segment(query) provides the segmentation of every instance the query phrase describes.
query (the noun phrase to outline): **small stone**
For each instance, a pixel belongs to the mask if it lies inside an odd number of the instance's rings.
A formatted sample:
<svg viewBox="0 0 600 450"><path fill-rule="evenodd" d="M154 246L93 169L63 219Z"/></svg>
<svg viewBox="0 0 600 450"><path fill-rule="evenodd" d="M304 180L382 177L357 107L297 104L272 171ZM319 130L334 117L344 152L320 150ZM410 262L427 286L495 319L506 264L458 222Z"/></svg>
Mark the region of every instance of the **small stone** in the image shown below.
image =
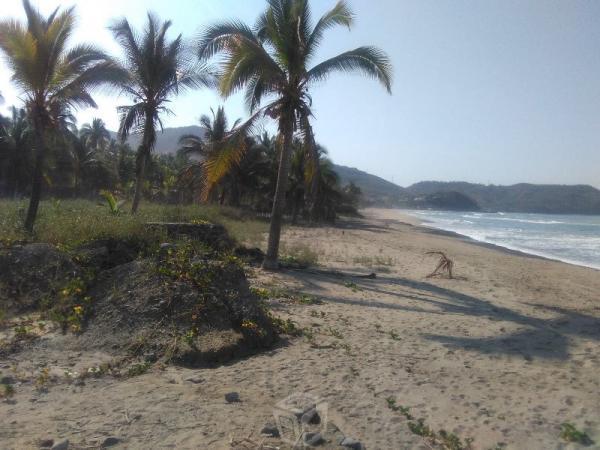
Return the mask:
<svg viewBox="0 0 600 450"><path fill-rule="evenodd" d="M300 419L301 423L306 424L317 425L321 423L321 419L316 409L317 408L314 408L307 411L302 415Z"/></svg>
<svg viewBox="0 0 600 450"><path fill-rule="evenodd" d="M230 392L225 394L225 400L229 403L240 402L240 398L239 393L235 392Z"/></svg>
<svg viewBox="0 0 600 450"><path fill-rule="evenodd" d="M84 386L85 384L85 382L80 378L79 378L75 380L74 385L77 386Z"/></svg>
<svg viewBox="0 0 600 450"><path fill-rule="evenodd" d="M185 379L185 381L190 382L194 384L199 384L204 382L205 381L203 378L199 377L192 377ZM227 398L227 397L228 393L226 396L226 400Z"/></svg>
<svg viewBox="0 0 600 450"><path fill-rule="evenodd" d="M319 445L324 442L324 440L322 436L319 432L305 432L303 436L304 439L304 443L311 446L315 446Z"/></svg>
<svg viewBox="0 0 600 450"><path fill-rule="evenodd" d="M54 442L54 440L52 439L41 439L39 442L39 447L42 448L50 448L53 446Z"/></svg>
<svg viewBox="0 0 600 450"><path fill-rule="evenodd" d="M340 447L341 446L348 449L357 450L361 450L364 448L361 442L355 439L349 437L345 437L340 443Z"/></svg>
<svg viewBox="0 0 600 450"><path fill-rule="evenodd" d="M116 437L108 437L102 442L101 447L101 448L105 448L108 447L113 446L121 442L121 439L120 439Z"/></svg>
<svg viewBox="0 0 600 450"><path fill-rule="evenodd" d="M51 450L68 450L69 446L69 441L70 440L66 439L54 444L51 448Z"/></svg>
<svg viewBox="0 0 600 450"><path fill-rule="evenodd" d="M261 431L261 434L276 438L281 436L278 429L277 426L273 425L274 424L267 423L263 428Z"/></svg>

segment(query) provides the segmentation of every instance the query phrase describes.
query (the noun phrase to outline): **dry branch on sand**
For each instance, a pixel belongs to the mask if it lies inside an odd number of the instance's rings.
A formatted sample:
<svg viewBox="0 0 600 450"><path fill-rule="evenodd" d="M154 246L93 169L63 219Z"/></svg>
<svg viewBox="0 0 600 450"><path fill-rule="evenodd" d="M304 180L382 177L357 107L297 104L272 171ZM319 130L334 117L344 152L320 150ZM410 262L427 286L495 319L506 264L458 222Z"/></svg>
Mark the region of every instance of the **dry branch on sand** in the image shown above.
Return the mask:
<svg viewBox="0 0 600 450"><path fill-rule="evenodd" d="M453 279L453 275L452 271L454 264L454 262L446 256L444 252L438 251L433 251L425 253L428 255L439 255L440 257L438 264L433 272L426 276L429 278L444 274L442 272L447 272L449 279Z"/></svg>

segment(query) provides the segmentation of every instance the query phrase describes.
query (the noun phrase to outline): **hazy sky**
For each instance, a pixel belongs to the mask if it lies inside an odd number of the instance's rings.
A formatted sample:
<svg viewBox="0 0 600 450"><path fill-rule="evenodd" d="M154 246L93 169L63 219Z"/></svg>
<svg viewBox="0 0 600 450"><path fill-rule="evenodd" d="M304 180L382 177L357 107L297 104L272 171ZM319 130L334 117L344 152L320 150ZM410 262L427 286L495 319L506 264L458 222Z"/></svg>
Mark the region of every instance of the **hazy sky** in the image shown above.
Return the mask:
<svg viewBox="0 0 600 450"><path fill-rule="evenodd" d="M523 182L600 185L600 2L588 0L477 0L408 0L349 0L357 18L352 32L340 28L329 33L316 60L365 44L378 45L390 54L395 73L392 97L375 81L358 76L336 75L313 90L316 135L336 163L357 167L405 186L420 180L459 180L499 184ZM124 15L137 26L142 25L147 8L173 21L173 31L192 38L202 26L222 18L238 18L252 24L266 3L262 0L78 0L33 0L46 13L54 6L76 4L80 25L74 39L91 41L114 53L119 52L106 28L112 18ZM172 106L177 116L165 118L166 126L181 126L197 123L198 116L223 102L231 119L246 115L240 96L224 101L210 91L198 91L177 99ZM103 118L113 130L117 128L116 106L129 100L98 95L99 110L84 110L77 115L81 124L96 116ZM18 93L11 87L6 66L0 62L0 89L6 98L6 105L18 102ZM23 17L21 0L1 0L0 16ZM312 0L315 17L334 5L334 0Z"/></svg>

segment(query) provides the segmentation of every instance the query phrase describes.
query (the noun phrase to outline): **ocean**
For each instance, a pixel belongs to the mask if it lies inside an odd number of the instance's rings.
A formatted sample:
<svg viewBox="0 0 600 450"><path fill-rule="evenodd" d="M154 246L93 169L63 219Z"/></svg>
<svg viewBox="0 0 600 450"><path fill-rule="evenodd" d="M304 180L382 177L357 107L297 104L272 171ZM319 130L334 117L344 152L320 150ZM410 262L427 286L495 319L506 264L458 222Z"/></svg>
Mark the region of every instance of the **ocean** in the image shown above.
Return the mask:
<svg viewBox="0 0 600 450"><path fill-rule="evenodd" d="M528 214L522 213L490 213L411 210L405 212L422 220L424 226L450 231L469 237L475 240L488 243L534 255L562 261L573 264L600 269L600 216Z"/></svg>

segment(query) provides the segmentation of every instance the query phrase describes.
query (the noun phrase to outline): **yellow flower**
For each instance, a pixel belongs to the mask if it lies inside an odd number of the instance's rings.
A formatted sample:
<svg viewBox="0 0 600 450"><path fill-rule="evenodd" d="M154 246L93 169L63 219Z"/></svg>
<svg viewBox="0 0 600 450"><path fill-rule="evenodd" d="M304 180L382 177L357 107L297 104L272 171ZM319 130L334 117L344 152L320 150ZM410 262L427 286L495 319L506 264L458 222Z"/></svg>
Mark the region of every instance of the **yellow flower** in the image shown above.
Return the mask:
<svg viewBox="0 0 600 450"><path fill-rule="evenodd" d="M83 315L83 307L78 305L73 308L75 314L79 316Z"/></svg>

